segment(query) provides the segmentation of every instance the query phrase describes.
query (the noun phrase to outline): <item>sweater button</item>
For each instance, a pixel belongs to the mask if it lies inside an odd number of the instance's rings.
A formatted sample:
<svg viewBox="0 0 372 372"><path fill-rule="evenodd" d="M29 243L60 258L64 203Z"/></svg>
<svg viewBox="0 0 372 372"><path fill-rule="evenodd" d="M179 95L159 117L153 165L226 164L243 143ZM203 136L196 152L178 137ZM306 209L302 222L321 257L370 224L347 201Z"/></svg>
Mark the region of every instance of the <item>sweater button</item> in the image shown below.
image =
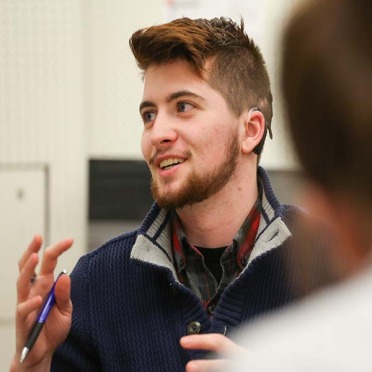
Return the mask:
<svg viewBox="0 0 372 372"><path fill-rule="evenodd" d="M207 311L211 317L212 316L213 316L214 311L215 307L215 305L213 304L212 304L207 307Z"/></svg>
<svg viewBox="0 0 372 372"><path fill-rule="evenodd" d="M190 323L189 324L187 327L187 334L189 335L196 334L200 333L201 329L201 325L198 321L194 321Z"/></svg>

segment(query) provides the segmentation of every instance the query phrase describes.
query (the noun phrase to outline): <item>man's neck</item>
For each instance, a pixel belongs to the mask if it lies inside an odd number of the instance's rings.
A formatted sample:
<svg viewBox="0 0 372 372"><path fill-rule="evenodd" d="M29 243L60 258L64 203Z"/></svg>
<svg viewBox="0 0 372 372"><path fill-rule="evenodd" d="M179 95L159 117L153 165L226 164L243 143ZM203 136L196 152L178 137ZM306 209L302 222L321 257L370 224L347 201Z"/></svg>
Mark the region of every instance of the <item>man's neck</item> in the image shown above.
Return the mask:
<svg viewBox="0 0 372 372"><path fill-rule="evenodd" d="M256 175L244 184L237 185L231 184L226 185L221 191L204 201L193 205L178 209L177 213L182 223L183 229L190 244L208 248L212 248L231 245L235 235L243 223L257 199L258 195L257 180Z"/></svg>

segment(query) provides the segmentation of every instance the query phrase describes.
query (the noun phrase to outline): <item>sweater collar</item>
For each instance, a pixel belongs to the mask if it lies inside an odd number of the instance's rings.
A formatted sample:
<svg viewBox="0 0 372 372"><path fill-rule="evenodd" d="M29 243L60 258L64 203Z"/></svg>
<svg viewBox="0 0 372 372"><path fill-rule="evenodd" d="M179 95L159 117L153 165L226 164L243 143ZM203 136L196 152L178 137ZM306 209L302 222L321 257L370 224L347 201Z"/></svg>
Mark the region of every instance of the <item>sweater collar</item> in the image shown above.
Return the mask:
<svg viewBox="0 0 372 372"><path fill-rule="evenodd" d="M146 263L167 268L172 271L175 278L177 278L173 261L171 237L170 214L167 210L160 208L155 202L150 211L139 229L137 238L131 252L131 258ZM283 244L291 235L290 231L282 219L281 212L281 206L272 189L268 175L262 167L258 167L258 176L263 188L261 217L254 247L249 258L248 265L256 258L266 252L276 248Z"/></svg>

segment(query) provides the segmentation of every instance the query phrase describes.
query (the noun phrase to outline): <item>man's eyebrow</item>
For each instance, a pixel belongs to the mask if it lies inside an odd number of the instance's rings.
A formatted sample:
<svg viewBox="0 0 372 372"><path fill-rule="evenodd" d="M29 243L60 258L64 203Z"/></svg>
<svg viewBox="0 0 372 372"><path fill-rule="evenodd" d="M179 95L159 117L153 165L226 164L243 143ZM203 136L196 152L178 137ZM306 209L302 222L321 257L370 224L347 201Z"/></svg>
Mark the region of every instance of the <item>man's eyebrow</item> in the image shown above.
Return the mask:
<svg viewBox="0 0 372 372"><path fill-rule="evenodd" d="M145 101L141 102L141 103L139 107L139 112L141 112L143 108L148 107L155 107L155 104L153 102L149 101Z"/></svg>
<svg viewBox="0 0 372 372"><path fill-rule="evenodd" d="M172 93L168 96L167 100L168 102L172 101L181 97L189 96L202 100L204 100L205 99L201 96L188 90L183 90Z"/></svg>
<svg viewBox="0 0 372 372"><path fill-rule="evenodd" d="M178 91L171 94L167 97L167 102L170 102L182 97L187 97L187 96L199 99L204 101L205 99L201 96L197 94L187 90L180 90L182 91ZM140 103L139 109L140 113L144 108L149 107L156 107L156 104L150 101L144 101Z"/></svg>

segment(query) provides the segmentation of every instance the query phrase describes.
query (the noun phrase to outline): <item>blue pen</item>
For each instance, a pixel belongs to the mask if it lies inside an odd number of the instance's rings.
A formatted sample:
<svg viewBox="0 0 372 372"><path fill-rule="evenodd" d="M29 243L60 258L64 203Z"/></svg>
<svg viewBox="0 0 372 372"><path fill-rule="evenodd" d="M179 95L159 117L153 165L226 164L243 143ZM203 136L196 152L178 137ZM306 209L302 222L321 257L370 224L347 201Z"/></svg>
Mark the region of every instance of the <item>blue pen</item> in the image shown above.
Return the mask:
<svg viewBox="0 0 372 372"><path fill-rule="evenodd" d="M55 291L55 286L59 278L63 274L67 274L67 270L63 270L58 276L55 281L40 312L27 340L27 341L22 351L20 359L21 364L25 359L32 348L38 337L45 323L49 313L55 302L55 296L54 289Z"/></svg>

